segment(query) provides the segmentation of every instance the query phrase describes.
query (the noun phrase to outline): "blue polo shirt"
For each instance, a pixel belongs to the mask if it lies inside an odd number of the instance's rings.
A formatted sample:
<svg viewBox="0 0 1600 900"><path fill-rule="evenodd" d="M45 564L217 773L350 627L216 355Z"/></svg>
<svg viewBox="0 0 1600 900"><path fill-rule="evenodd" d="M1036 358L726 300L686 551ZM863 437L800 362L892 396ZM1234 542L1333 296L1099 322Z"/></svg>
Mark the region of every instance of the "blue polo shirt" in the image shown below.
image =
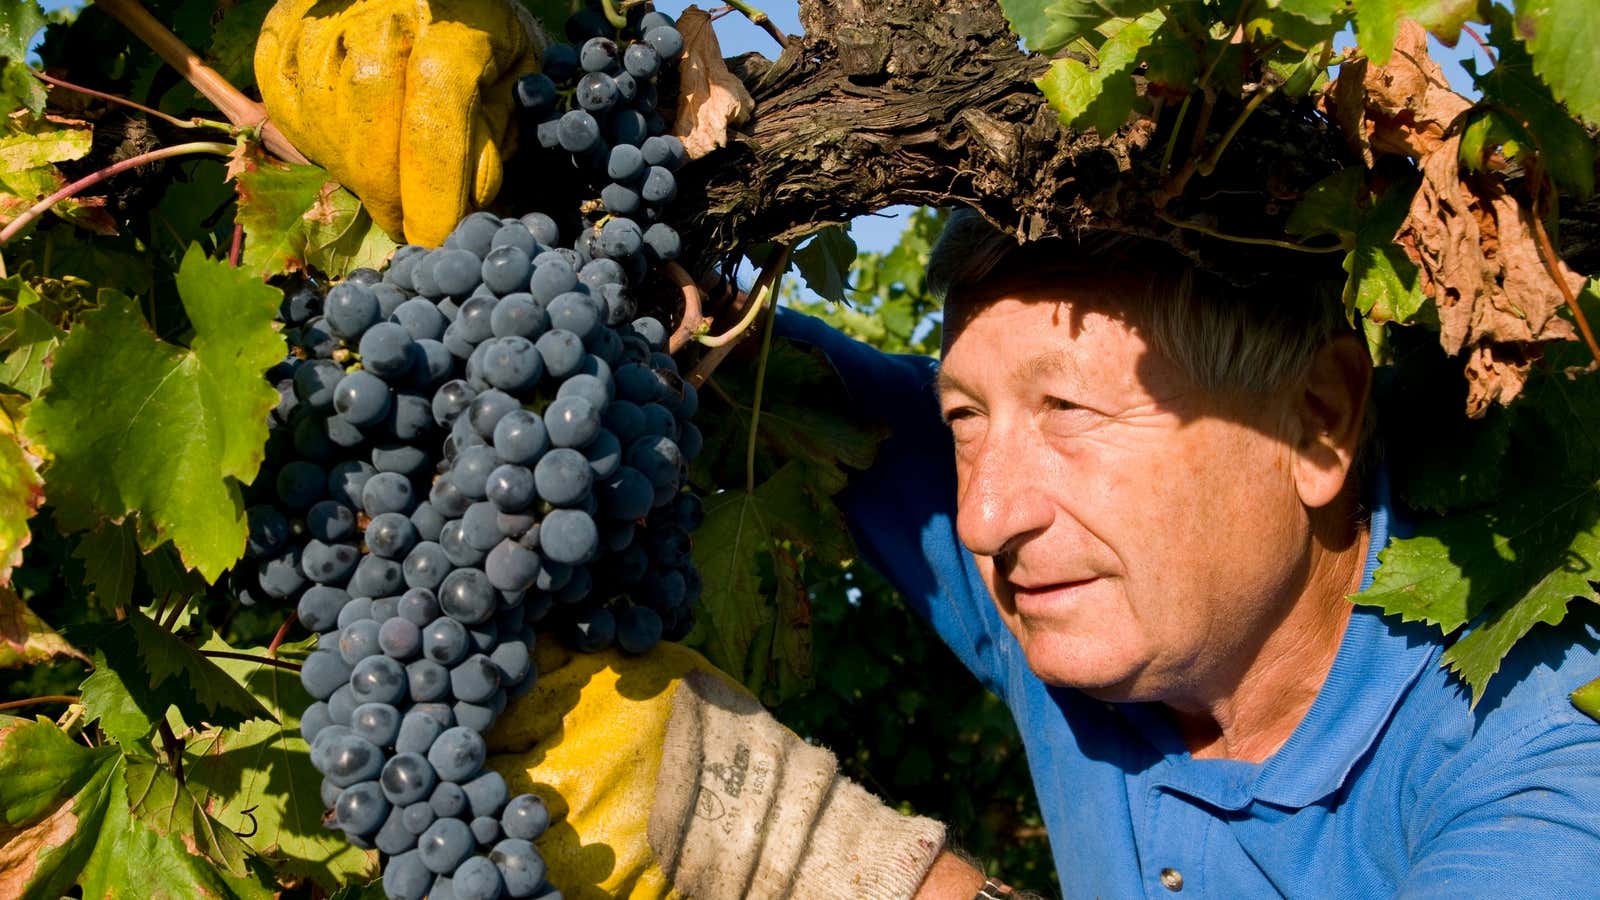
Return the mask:
<svg viewBox="0 0 1600 900"><path fill-rule="evenodd" d="M886 422L892 430L871 469L855 476L839 498L864 557L897 587L984 685L1007 702L1020 729L1065 898L1206 895L1220 897L1600 897L1600 725L1572 707L1567 694L1600 673L1600 605L1580 603L1562 630L1538 628L1513 651L1475 710L1465 689L1439 665L1443 646L1436 631L1356 606L1329 676L1305 718L1280 750L1263 763L1192 758L1168 721L1150 704L1107 704L1039 680L1000 618L956 529L954 455L933 387L936 363L928 358L886 355L787 309L779 318L779 335L820 347L841 376L861 416ZM1371 547L1362 585L1369 585L1390 532L1386 486L1371 515Z"/></svg>

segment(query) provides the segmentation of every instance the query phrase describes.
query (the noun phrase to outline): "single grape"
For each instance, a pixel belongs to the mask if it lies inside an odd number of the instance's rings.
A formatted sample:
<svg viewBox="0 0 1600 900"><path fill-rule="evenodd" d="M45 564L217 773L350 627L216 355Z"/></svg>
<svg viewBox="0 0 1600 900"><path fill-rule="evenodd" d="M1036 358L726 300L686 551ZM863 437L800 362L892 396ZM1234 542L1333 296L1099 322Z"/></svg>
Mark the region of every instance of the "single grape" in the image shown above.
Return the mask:
<svg viewBox="0 0 1600 900"><path fill-rule="evenodd" d="M468 810L468 801L462 786L451 782L438 782L429 799L430 806L439 817L460 818Z"/></svg>
<svg viewBox="0 0 1600 900"><path fill-rule="evenodd" d="M594 477L598 481L603 481L612 477L620 467L622 454L620 442L609 430L601 429L590 443L584 447L583 452L591 467Z"/></svg>
<svg viewBox="0 0 1600 900"><path fill-rule="evenodd" d="M623 464L614 476L602 483L597 494L602 512L617 519L632 520L640 518L649 512L652 504L654 489L649 479L636 469Z"/></svg>
<svg viewBox="0 0 1600 900"><path fill-rule="evenodd" d="M364 369L382 378L393 378L402 375L410 369L413 363L414 338L405 326L392 322L381 322L372 326L363 333L359 343L359 355Z"/></svg>
<svg viewBox="0 0 1600 900"><path fill-rule="evenodd" d="M547 304L557 296L575 289L578 283L576 269L572 263L558 254L544 253L535 259L535 268L529 282L529 292L534 301L541 304Z"/></svg>
<svg viewBox="0 0 1600 900"><path fill-rule="evenodd" d="M417 544L408 552L402 565L402 575L407 586L413 589L436 590L453 566L440 543L425 541ZM432 620L432 615L423 620L422 624Z"/></svg>
<svg viewBox="0 0 1600 900"><path fill-rule="evenodd" d="M350 726L355 733L379 747L391 746L398 735L401 720L401 715L394 705L381 703L364 703L356 707L352 712Z"/></svg>
<svg viewBox="0 0 1600 900"><path fill-rule="evenodd" d="M375 781L363 781L348 787L341 793L335 806L335 818L339 826L348 833L358 835L369 835L375 833L390 813L390 804Z"/></svg>
<svg viewBox="0 0 1600 900"><path fill-rule="evenodd" d="M465 657L468 651L468 635L462 623L452 618L442 616L423 629L423 650L425 657L443 666L452 666Z"/></svg>
<svg viewBox="0 0 1600 900"><path fill-rule="evenodd" d="M486 484L486 496L498 511L515 513L528 508L537 497L532 471L523 466L507 464L499 466L491 472Z"/></svg>
<svg viewBox="0 0 1600 900"><path fill-rule="evenodd" d="M493 336L501 338L514 336L535 340L549 328L549 320L544 307L534 302L532 295L527 293L514 293L503 297L491 313L491 328Z"/></svg>
<svg viewBox="0 0 1600 900"><path fill-rule="evenodd" d="M471 830L477 843L481 847L490 847L502 837L498 819L488 816L480 816L473 819L469 824Z"/></svg>
<svg viewBox="0 0 1600 900"><path fill-rule="evenodd" d="M652 166L649 170L640 192L644 202L655 205L668 205L676 198L677 186L675 178L671 171L662 166Z"/></svg>
<svg viewBox="0 0 1600 900"><path fill-rule="evenodd" d="M390 814L371 841L386 856L395 857L415 850L416 837L404 826L404 812L402 808L391 806ZM386 883L385 890L389 889Z"/></svg>
<svg viewBox="0 0 1600 900"><path fill-rule="evenodd" d="M658 222L645 229L643 240L647 255L654 261L662 262L676 260L681 252L681 240L677 231L667 224Z"/></svg>
<svg viewBox="0 0 1600 900"><path fill-rule="evenodd" d="M401 660L410 660L421 652L421 632L419 627L409 620L401 617L390 617L380 627L378 636L379 646L386 655Z"/></svg>
<svg viewBox="0 0 1600 900"><path fill-rule="evenodd" d="M601 325L605 313L604 302L583 292L573 291L558 296L549 304L548 313L552 327L573 333L581 340L588 341Z"/></svg>
<svg viewBox="0 0 1600 900"><path fill-rule="evenodd" d="M492 314L498 300L491 296L475 296L468 299L463 303L454 324L469 343L478 344L492 336Z"/></svg>
<svg viewBox="0 0 1600 900"><path fill-rule="evenodd" d="M431 460L426 450L420 447L399 443L387 443L373 448L370 459L374 467L381 472L393 472L407 477L420 476L430 468Z"/></svg>
<svg viewBox="0 0 1600 900"><path fill-rule="evenodd" d="M383 869L382 886L388 900L423 900L432 884L433 875L422 862L420 854L415 849L389 857Z"/></svg>
<svg viewBox="0 0 1600 900"><path fill-rule="evenodd" d="M615 635L615 624L613 616L607 609L582 610L573 620L571 638L573 644L582 652L590 653L602 651L611 644Z"/></svg>
<svg viewBox="0 0 1600 900"><path fill-rule="evenodd" d="M483 375L488 384L496 388L514 393L528 390L536 384L543 373L544 363L533 342L519 334L489 339L483 346Z"/></svg>
<svg viewBox="0 0 1600 900"><path fill-rule="evenodd" d="M643 34L643 40L655 50L661 60L666 61L675 60L682 53L684 45L681 34L675 27L662 25L651 28Z"/></svg>
<svg viewBox="0 0 1600 900"><path fill-rule="evenodd" d="M431 409L435 422L441 426L447 426L453 423L457 417L468 409L478 394L467 382L458 379L444 383L436 390L431 403Z"/></svg>
<svg viewBox="0 0 1600 900"><path fill-rule="evenodd" d="M246 512L248 531L246 551L248 555L257 558L273 555L289 539L290 529L288 521L276 508L266 505L257 505L249 508Z"/></svg>
<svg viewBox="0 0 1600 900"><path fill-rule="evenodd" d="M605 256L614 259L622 259L640 251L642 244L642 233L637 223L631 219L623 217L615 217L606 222L600 232L600 247ZM649 194L645 193L645 199L649 201Z"/></svg>
<svg viewBox="0 0 1600 900"><path fill-rule="evenodd" d="M417 297L408 300L395 309L391 317L392 321L404 328L415 340L430 339L436 341L441 338L448 323L436 305L424 298Z"/></svg>
<svg viewBox="0 0 1600 900"><path fill-rule="evenodd" d="M397 604L397 613L422 628L432 622L440 615L436 597L431 589L421 588L414 588L404 593Z"/></svg>
<svg viewBox="0 0 1600 900"><path fill-rule="evenodd" d="M563 379L576 372L583 361L585 354L582 339L572 332L560 329L554 329L542 335L535 345L544 362L545 371L552 378Z"/></svg>
<svg viewBox="0 0 1600 900"><path fill-rule="evenodd" d="M458 699L471 703L478 703L489 699L500 686L500 670L487 655L479 653L470 656L451 669L451 686L453 695Z"/></svg>
<svg viewBox="0 0 1600 900"><path fill-rule="evenodd" d="M574 92L574 98L582 109L594 114L599 114L610 110L622 99L616 81L609 75L602 72L591 72L584 75L579 81Z"/></svg>
<svg viewBox="0 0 1600 900"><path fill-rule="evenodd" d="M484 571L490 583L498 590L516 592L524 591L533 585L538 572L540 559L538 554L508 538L502 541L487 554L484 564Z"/></svg>
<svg viewBox="0 0 1600 900"><path fill-rule="evenodd" d="M478 624L486 621L494 614L498 597L484 572L474 568L459 568L447 576L438 593L440 605L446 616L465 624Z"/></svg>
<svg viewBox="0 0 1600 900"><path fill-rule="evenodd" d="M430 796L438 782L436 773L425 757L417 752L399 753L388 760L383 767L379 780L384 795L395 805L406 806L425 800Z"/></svg>
<svg viewBox="0 0 1600 900"><path fill-rule="evenodd" d="M608 159L606 173L614 182L628 183L643 179L647 167L642 152L639 148L628 144L620 144L612 148Z"/></svg>
<svg viewBox="0 0 1600 900"><path fill-rule="evenodd" d="M404 559L417 542L416 530L407 516L398 512L384 512L372 518L365 532L365 541L369 551L385 559Z"/></svg>
<svg viewBox="0 0 1600 900"><path fill-rule="evenodd" d="M499 870L496 865L484 856L472 856L461 863L452 877L452 888L455 900L498 900L503 896L504 886Z"/></svg>
<svg viewBox="0 0 1600 900"><path fill-rule="evenodd" d="M662 634L662 620L656 612L646 607L632 606L622 611L617 618L616 641L625 652L638 655L646 653L658 643Z"/></svg>
<svg viewBox="0 0 1600 900"><path fill-rule="evenodd" d="M581 68L587 73L608 72L616 70L620 64L621 51L612 39L605 37L594 37L584 42L579 50L579 60Z"/></svg>
<svg viewBox="0 0 1600 900"><path fill-rule="evenodd" d="M452 818L441 818L434 821L418 838L418 853L424 865L431 871L442 875L455 871L470 854L473 846L473 840L467 824Z"/></svg>
<svg viewBox="0 0 1600 900"><path fill-rule="evenodd" d="M340 338L351 340L357 340L365 330L380 321L381 311L377 297L369 287L360 283L347 280L331 288L325 300L325 321L331 333Z"/></svg>
<svg viewBox="0 0 1600 900"><path fill-rule="evenodd" d="M418 659L408 663L406 667L408 686L408 696L415 702L427 702L445 700L449 693L449 672L445 667L429 659Z"/></svg>
<svg viewBox="0 0 1600 900"><path fill-rule="evenodd" d="M332 725L333 721L328 710L328 704L323 701L315 701L308 706L301 716L300 727L301 735L308 743L314 740L316 735L324 728Z"/></svg>
<svg viewBox="0 0 1600 900"><path fill-rule="evenodd" d="M642 42L635 42L630 44L624 54L624 67L628 73L639 79L651 79L660 68L660 57L650 44Z"/></svg>
<svg viewBox="0 0 1600 900"><path fill-rule="evenodd" d="M323 469L313 462L296 460L288 463L279 471L275 482L278 499L290 510L304 510L323 497L327 483Z"/></svg>
<svg viewBox="0 0 1600 900"><path fill-rule="evenodd" d="M290 545L277 556L261 560L257 568L257 584L267 596L280 600L290 600L308 585L303 573L300 548Z"/></svg>
<svg viewBox="0 0 1600 900"><path fill-rule="evenodd" d="M436 718L414 708L403 715L400 731L395 743L396 753L412 752L425 754L447 727Z"/></svg>
<svg viewBox="0 0 1600 900"><path fill-rule="evenodd" d="M312 631L321 632L331 631L335 627L340 611L350 599L348 593L338 588L316 584L302 594L297 607L299 621Z"/></svg>
<svg viewBox="0 0 1600 900"><path fill-rule="evenodd" d="M408 833L419 836L426 832L434 823L437 818L433 813L430 806L425 802L419 801L403 807L402 826Z"/></svg>
<svg viewBox="0 0 1600 900"><path fill-rule="evenodd" d="M369 516L377 516L387 512L397 512L407 514L414 508L416 502L410 481L397 473L375 473L366 482L361 489L361 506Z"/></svg>
<svg viewBox="0 0 1600 900"><path fill-rule="evenodd" d="M482 737L474 731L460 726L447 729L434 743L426 756L441 779L448 781L462 783L469 780L481 770L486 757L486 746Z"/></svg>
<svg viewBox="0 0 1600 900"><path fill-rule="evenodd" d="M576 154L590 150L599 141L600 133L599 125L591 113L582 109L574 109L564 114L559 120L556 132L559 143L563 150Z"/></svg>
<svg viewBox="0 0 1600 900"><path fill-rule="evenodd" d="M569 565L581 565L594 559L599 553L599 534L593 518L583 510L557 509L550 512L541 524L540 537L540 547L542 552L551 559Z"/></svg>
<svg viewBox="0 0 1600 900"><path fill-rule="evenodd" d="M430 489L428 501L448 523L451 517L459 517L470 505L472 500L463 494L453 479L447 474L436 479ZM438 542L443 543L442 533L447 524L440 524L441 536Z"/></svg>
<svg viewBox="0 0 1600 900"><path fill-rule="evenodd" d="M361 619L341 628L338 641L339 651L345 662L353 666L368 657L381 653L378 642L379 623L371 619Z"/></svg>
<svg viewBox="0 0 1600 900"><path fill-rule="evenodd" d="M560 233L555 221L547 214L535 212L525 215L519 220L541 246L554 246L560 244ZM573 49L564 45L556 45L547 50L542 63L553 79L562 80L560 76L550 71L553 53L559 55L559 48Z"/></svg>
<svg viewBox="0 0 1600 900"><path fill-rule="evenodd" d="M510 395L498 390L489 390L479 395L473 402L468 411L468 419L471 426L481 438L487 439L492 436L495 427L501 418L513 411L521 408L520 402ZM549 358L545 357L546 369L549 370ZM550 335L546 335L540 338L541 342Z"/></svg>
<svg viewBox="0 0 1600 900"><path fill-rule="evenodd" d="M601 429L600 410L585 397L572 394L567 396L559 396L546 410L543 418L551 443L557 448L582 448L592 441Z"/></svg>
<svg viewBox="0 0 1600 900"><path fill-rule="evenodd" d="M490 653L490 657L501 671L502 684L511 685L520 684L532 671L532 660L529 648L525 642L517 640L508 640L500 642Z"/></svg>
<svg viewBox="0 0 1600 900"><path fill-rule="evenodd" d="M543 835L550 823L550 816L546 804L537 794L520 794L508 802L501 814L501 822L503 830L508 837L525 841L534 841Z"/></svg>
<svg viewBox="0 0 1600 900"><path fill-rule="evenodd" d="M633 216L638 214L643 206L643 198L639 189L620 183L613 182L601 188L601 201L608 213L618 216Z"/></svg>
<svg viewBox="0 0 1600 900"><path fill-rule="evenodd" d="M482 281L482 262L478 256L466 249L439 249L430 253L430 259L437 258L432 267L432 276L440 291L445 295L457 298L466 298Z"/></svg>
<svg viewBox="0 0 1600 900"><path fill-rule="evenodd" d="M386 656L377 655L364 658L354 665L350 679L350 685L357 699L363 702L398 703L406 696L408 688L404 666L399 662Z"/></svg>
<svg viewBox="0 0 1600 900"><path fill-rule="evenodd" d="M588 495L594 477L586 459L579 451L569 448L556 448L546 453L539 461L534 469L536 489L541 499L556 506L569 506L579 503Z"/></svg>
<svg viewBox="0 0 1600 900"><path fill-rule="evenodd" d="M532 898L544 881L546 866L538 851L529 840L512 837L498 842L488 856L500 873L507 895L514 898Z"/></svg>
<svg viewBox="0 0 1600 900"><path fill-rule="evenodd" d="M358 782L375 779L379 774L383 761L383 752L376 746L350 731L333 736L324 747L319 768L330 781L342 787L347 787ZM333 729L329 728L319 735L319 739ZM317 762L314 750L313 762Z"/></svg>
<svg viewBox="0 0 1600 900"><path fill-rule="evenodd" d="M687 153L681 141L677 137L669 135L659 135L647 139L641 147L641 152L648 165L661 167L674 172L687 161Z"/></svg>

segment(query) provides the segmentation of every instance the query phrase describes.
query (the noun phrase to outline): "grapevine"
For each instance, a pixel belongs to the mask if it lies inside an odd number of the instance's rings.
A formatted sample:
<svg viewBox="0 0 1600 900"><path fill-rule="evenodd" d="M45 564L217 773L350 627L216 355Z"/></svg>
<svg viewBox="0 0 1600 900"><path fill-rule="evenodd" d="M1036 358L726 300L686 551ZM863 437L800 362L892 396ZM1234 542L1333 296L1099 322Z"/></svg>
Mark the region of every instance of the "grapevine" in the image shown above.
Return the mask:
<svg viewBox="0 0 1600 900"><path fill-rule="evenodd" d="M269 2L119 1L48 15L29 0L0 13L0 578L0 785L0 851L0 895L97 897L159 875L176 895L325 897L364 885L393 897L554 897L560 880L536 849L554 811L483 766L485 732L538 677L535 643L642 654L662 639L693 645L886 795L948 821L965 843L1047 887L1048 849L1027 795L1027 769L1004 707L964 680L883 676L894 664L943 671L885 585L860 567L833 494L870 461L883 431L854 417L824 361L774 334L774 308L795 305L888 352L936 353L939 317L921 279L938 216L924 208L892 252L858 255L844 222L892 204L976 208L1022 242L1104 227L1162 240L1208 268L1286 268L1344 281L1346 307L1384 371L1386 462L1414 534L1393 542L1363 603L1438 627L1447 663L1477 703L1520 675L1500 663L1523 639L1592 621L1599 561L1594 323L1600 312L1600 200L1594 192L1599 52L1578 0L1400 11L1332 1L1083 5L1072 0L799 0L800 35L749 3L673 19L641 2L526 0L554 42L514 89L519 143L497 203L463 218L440 248L396 244L363 205L266 121L248 61ZM1445 87L1428 51L1462 35L1482 50L1467 97ZM720 59L710 22L728 11L751 20L760 51ZM1600 718L1600 683L1571 698Z"/></svg>

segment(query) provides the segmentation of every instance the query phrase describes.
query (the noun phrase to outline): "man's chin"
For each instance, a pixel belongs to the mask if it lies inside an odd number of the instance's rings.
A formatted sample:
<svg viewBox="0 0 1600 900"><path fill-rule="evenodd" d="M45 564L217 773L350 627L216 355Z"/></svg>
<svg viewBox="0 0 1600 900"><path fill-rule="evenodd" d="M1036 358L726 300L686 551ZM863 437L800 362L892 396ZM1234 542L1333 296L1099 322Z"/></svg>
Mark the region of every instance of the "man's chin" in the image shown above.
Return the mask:
<svg viewBox="0 0 1600 900"><path fill-rule="evenodd" d="M1047 684L1075 689L1104 702L1132 702L1144 699L1138 681L1143 668L1130 654L1118 653L1104 644L1092 647L1082 638L1066 639L1045 634L1025 636L1022 644L1027 662L1034 674Z"/></svg>

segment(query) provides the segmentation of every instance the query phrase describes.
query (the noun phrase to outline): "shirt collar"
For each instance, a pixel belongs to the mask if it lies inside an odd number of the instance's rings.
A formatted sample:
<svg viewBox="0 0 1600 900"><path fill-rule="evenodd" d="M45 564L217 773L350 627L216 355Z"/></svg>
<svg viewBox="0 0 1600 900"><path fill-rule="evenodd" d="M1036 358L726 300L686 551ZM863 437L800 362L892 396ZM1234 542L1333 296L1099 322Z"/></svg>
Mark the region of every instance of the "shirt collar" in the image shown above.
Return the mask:
<svg viewBox="0 0 1600 900"><path fill-rule="evenodd" d="M1170 764L1155 778L1159 783L1224 809L1242 809L1254 800L1290 808L1308 807L1338 790L1374 744L1405 695L1440 648L1434 634L1418 624L1405 625L1369 607L1355 607L1330 673L1304 719L1279 751L1259 765L1227 760L1195 760L1167 739L1177 739L1171 729L1156 742ZM1388 473L1381 468L1375 473L1369 529L1370 541L1360 589L1369 588L1379 564L1378 556L1392 535Z"/></svg>

